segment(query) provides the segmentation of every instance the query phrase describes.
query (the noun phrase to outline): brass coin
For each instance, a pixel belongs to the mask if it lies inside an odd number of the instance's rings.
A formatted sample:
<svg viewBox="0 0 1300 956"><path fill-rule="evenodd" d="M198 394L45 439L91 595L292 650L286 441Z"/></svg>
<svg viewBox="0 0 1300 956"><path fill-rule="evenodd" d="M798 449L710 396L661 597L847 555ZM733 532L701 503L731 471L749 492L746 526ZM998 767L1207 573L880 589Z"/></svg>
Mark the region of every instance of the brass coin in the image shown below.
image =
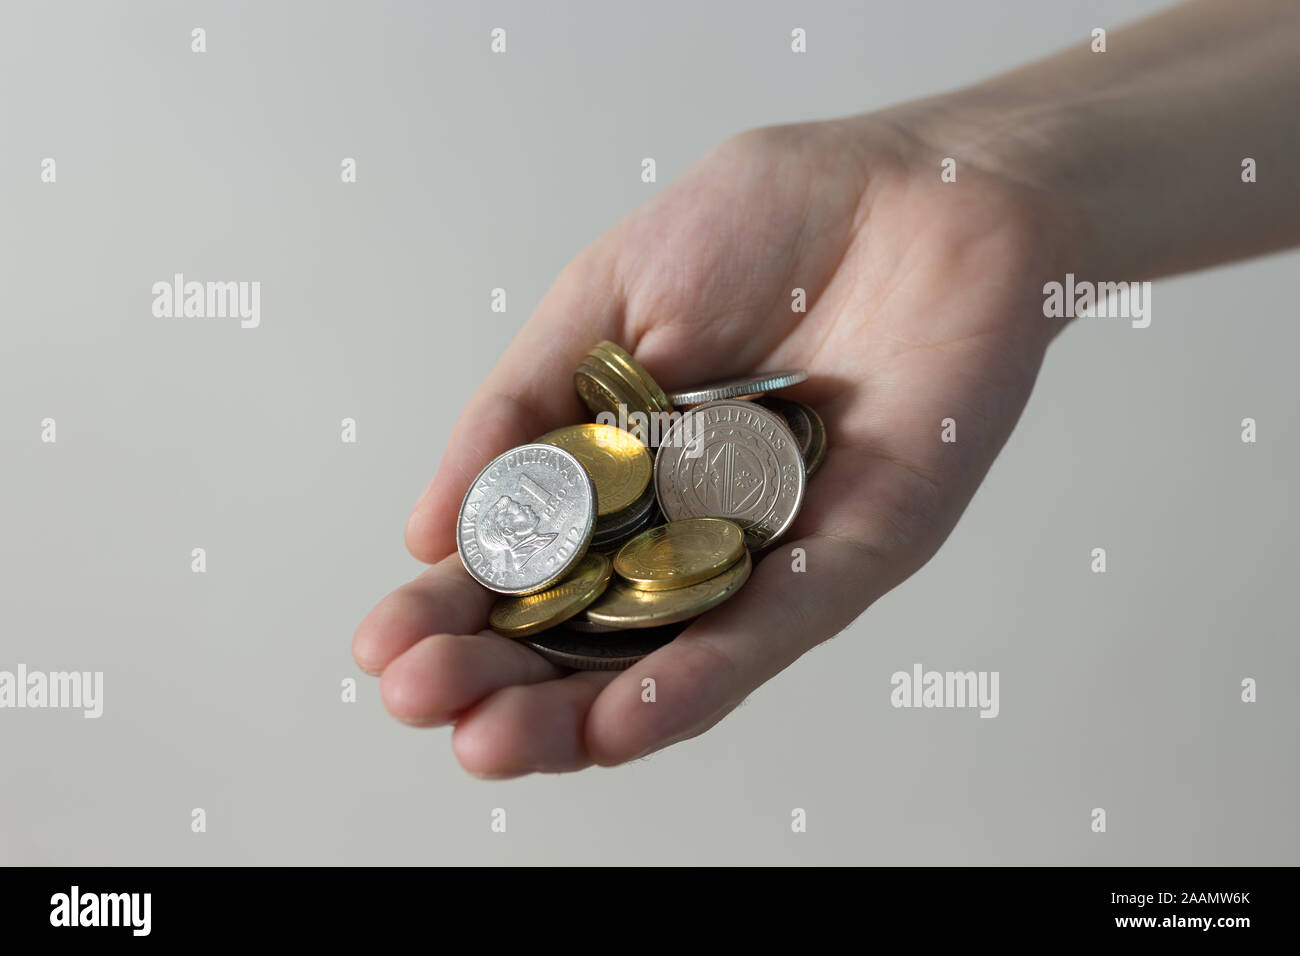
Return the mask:
<svg viewBox="0 0 1300 956"><path fill-rule="evenodd" d="M627 417L638 411L647 417L647 423L653 410L650 406L648 396L640 396L631 389L629 385L606 365L595 363L591 358L583 359L573 376L574 386L580 398L593 414L610 413L617 419L621 405ZM629 431L642 442L648 444L648 429L641 427L639 422L629 421Z"/></svg>
<svg viewBox="0 0 1300 956"><path fill-rule="evenodd" d="M537 442L562 448L578 459L589 473L596 488L598 518L613 515L637 503L649 486L653 465L649 451L635 436L612 425L596 424L581 424L558 429L538 438Z"/></svg>
<svg viewBox="0 0 1300 956"><path fill-rule="evenodd" d="M613 633L580 633L570 629L569 624L529 639L524 642L544 658L559 666L579 670L617 670L626 669L657 649L669 643L689 625L689 620L665 626Z"/></svg>
<svg viewBox="0 0 1300 956"><path fill-rule="evenodd" d="M689 586L713 577L732 565L745 550L744 534L738 525L724 519L701 517L674 521L642 532L622 547L614 559L615 571L625 580L641 590L658 591Z"/></svg>
<svg viewBox="0 0 1300 956"><path fill-rule="evenodd" d="M671 412L673 407L665 392L649 374L643 366L632 357L630 353L611 341L603 340L591 351L603 354L612 360L645 387L658 411Z"/></svg>
<svg viewBox="0 0 1300 956"><path fill-rule="evenodd" d="M660 410L649 386L630 370L630 366L624 364L609 353L596 346L588 353L584 361L606 373L619 383L624 391L635 397L635 404L629 403L629 414L635 408L639 408L651 414Z"/></svg>
<svg viewBox="0 0 1300 956"><path fill-rule="evenodd" d="M507 637L519 638L545 630L577 614L601 596L611 579L612 565L606 556L596 553L588 553L568 576L554 586L542 592L520 597L500 598L492 607L489 616L489 623L492 629Z"/></svg>
<svg viewBox="0 0 1300 956"><path fill-rule="evenodd" d="M753 564L746 550L733 565L714 577L690 586L658 591L641 590L625 582L614 580L600 600L588 607L585 613L586 621L629 629L652 627L680 621L699 615L723 602L734 594L748 578Z"/></svg>
<svg viewBox="0 0 1300 956"><path fill-rule="evenodd" d="M650 430L642 428L640 422L631 418L635 412L645 415L647 427L658 409L649 391L640 381L631 376L612 359L593 349L583 361L579 368L603 378L614 392L621 396L629 420L628 430L640 435ZM617 416L618 408L610 410Z"/></svg>
<svg viewBox="0 0 1300 956"><path fill-rule="evenodd" d="M828 439L825 425L819 414L811 407L801 402L772 396L765 396L759 399L758 403L775 411L784 418L799 445L805 464L806 475L811 476L823 462L828 445Z"/></svg>
<svg viewBox="0 0 1300 956"><path fill-rule="evenodd" d="M614 381L607 371L590 365L585 358L574 374L574 386L581 399L592 413L611 412L617 414L619 404L627 401L627 392L620 387L621 383Z"/></svg>

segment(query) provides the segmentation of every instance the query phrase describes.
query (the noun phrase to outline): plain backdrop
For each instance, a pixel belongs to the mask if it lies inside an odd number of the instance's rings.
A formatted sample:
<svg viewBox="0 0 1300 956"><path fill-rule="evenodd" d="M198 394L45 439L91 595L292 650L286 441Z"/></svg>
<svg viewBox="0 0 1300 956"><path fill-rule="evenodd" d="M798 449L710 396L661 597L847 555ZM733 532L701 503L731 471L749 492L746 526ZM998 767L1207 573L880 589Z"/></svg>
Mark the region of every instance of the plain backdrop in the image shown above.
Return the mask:
<svg viewBox="0 0 1300 956"><path fill-rule="evenodd" d="M1295 557L1300 430L1297 423L1295 253L1156 283L1150 329L1114 319L1079 320L1052 347L1026 414L952 538L924 570L752 697L708 734L628 767L489 784L466 776L451 757L448 730L412 730L391 719L349 655L352 630L377 600L420 569L401 544L404 518L435 468L457 411L567 260L718 141L747 127L860 112L972 82L1158 8L1158 2L561 3L8 2L0 9L0 482L0 669L104 671L105 713L0 709L0 862L41 864L470 863L1294 864L1300 862ZM1001 714L891 708L889 676L918 662L938 670L998 670ZM179 271L196 280L260 280L262 323L153 317L151 285ZM639 181L643 156L657 158L659 183ZM508 53L489 53L489 32L507 29ZM358 183L340 183L342 158L357 159ZM57 184L40 183L42 158L57 159ZM1091 573L1092 548L1107 548L1108 573ZM807 30L808 53L790 53L792 28ZM508 313L489 310L494 287L508 289ZM1240 441L1242 418L1258 420L1258 443ZM207 549L207 574L191 573L192 548ZM190 52L192 28L207 30L207 53ZM1107 809L1107 833L1090 831L1092 808ZM340 701L345 678L359 678L357 703ZM341 419L357 420L357 443L340 441ZM807 811L807 833L791 833L791 809ZM507 833L490 831L493 808L508 811ZM57 444L39 440L45 417L57 420ZM1245 677L1258 680L1258 702L1240 701ZM207 833L191 832L192 809L206 810Z"/></svg>

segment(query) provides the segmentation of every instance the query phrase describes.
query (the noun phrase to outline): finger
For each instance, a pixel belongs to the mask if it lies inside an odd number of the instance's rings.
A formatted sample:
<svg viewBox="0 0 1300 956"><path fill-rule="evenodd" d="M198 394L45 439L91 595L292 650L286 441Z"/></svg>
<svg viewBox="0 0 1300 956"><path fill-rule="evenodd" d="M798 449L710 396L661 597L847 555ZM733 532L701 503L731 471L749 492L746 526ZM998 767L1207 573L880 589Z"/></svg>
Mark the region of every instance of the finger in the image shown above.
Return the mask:
<svg viewBox="0 0 1300 956"><path fill-rule="evenodd" d="M601 256L592 253L565 270L466 407L453 428L440 467L416 505L406 527L406 544L413 556L428 563L438 560L455 549L455 524L460 504L471 481L492 458L514 446L531 442L545 432L561 426L590 419L572 387L572 375L583 356L598 340L618 338L622 318L621 299L612 271Z"/></svg>
<svg viewBox="0 0 1300 956"><path fill-rule="evenodd" d="M463 715L457 723L452 742L458 760L466 770L479 776L506 777L531 772L557 772L579 770L593 763L584 743L584 732L590 708L601 692L616 676L613 671L577 672L563 679L501 689Z"/></svg>
<svg viewBox="0 0 1300 956"><path fill-rule="evenodd" d="M564 671L548 662L526 646L490 631L475 634L434 634L418 641L388 666L381 679L381 697L389 714L406 723L424 727L444 725L455 721L462 712L504 687L549 681L563 675Z"/></svg>
<svg viewBox="0 0 1300 956"><path fill-rule="evenodd" d="M489 610L495 596L472 579L465 570L457 554L452 554L384 598L366 617L358 627L353 637L353 656L361 669L372 674L379 674L395 659L422 638L440 632L459 634L475 633L486 626Z"/></svg>

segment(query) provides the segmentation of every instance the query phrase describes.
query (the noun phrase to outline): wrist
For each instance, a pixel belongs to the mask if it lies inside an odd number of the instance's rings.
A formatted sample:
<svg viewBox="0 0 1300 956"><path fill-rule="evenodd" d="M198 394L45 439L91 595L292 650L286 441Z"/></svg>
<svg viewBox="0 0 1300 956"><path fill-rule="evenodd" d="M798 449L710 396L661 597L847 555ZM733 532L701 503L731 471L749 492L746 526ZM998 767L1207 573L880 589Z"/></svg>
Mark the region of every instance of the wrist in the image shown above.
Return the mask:
<svg viewBox="0 0 1300 956"><path fill-rule="evenodd" d="M1043 104L1013 103L982 87L906 103L852 120L869 142L887 142L898 163L920 179L938 182L946 160L954 160L955 183L998 194L1010 222L1007 226L1021 234L1046 280L1060 278L1066 271L1095 277L1123 267L1111 238L1100 226L1107 219L1070 164L1066 145L1074 134L1074 122L1066 112Z"/></svg>

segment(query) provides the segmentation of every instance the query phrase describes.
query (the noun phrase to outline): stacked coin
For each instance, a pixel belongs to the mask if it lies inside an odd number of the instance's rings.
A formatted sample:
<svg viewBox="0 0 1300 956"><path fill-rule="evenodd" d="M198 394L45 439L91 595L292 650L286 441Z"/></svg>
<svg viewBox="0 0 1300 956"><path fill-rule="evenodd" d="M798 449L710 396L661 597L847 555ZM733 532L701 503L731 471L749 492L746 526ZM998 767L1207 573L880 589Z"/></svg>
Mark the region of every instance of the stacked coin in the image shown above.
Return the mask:
<svg viewBox="0 0 1300 956"><path fill-rule="evenodd" d="M741 529L732 522L711 518L696 518L659 525L636 536L619 550L612 563L617 575L601 597L565 623L563 630L531 639L529 645L552 661L569 667L586 655L588 669L621 667L626 657L638 658L671 640L695 618L726 600L746 582L752 566Z"/></svg>
<svg viewBox="0 0 1300 956"><path fill-rule="evenodd" d="M617 576L603 595L584 609L580 623L594 625L596 630L640 629L671 624L696 617L730 597L746 580L752 567L740 527L729 521L713 518L698 518L669 522L643 532L621 547L612 563ZM593 628L578 628L590 632Z"/></svg>
<svg viewBox="0 0 1300 956"><path fill-rule="evenodd" d="M795 522L807 479L824 459L828 438L820 416L805 404L765 394L806 380L804 371L765 373L666 394L632 356L612 342L600 342L584 357L573 378L578 394L601 423L562 427L494 459L472 482L458 516L457 545L463 564L478 583L503 595L490 611L490 624L498 633L519 639L559 666L581 669L623 668L673 639L692 620L731 597L747 581L753 564L749 552L770 544ZM607 413L628 430L611 425Z"/></svg>
<svg viewBox="0 0 1300 956"><path fill-rule="evenodd" d="M607 413L622 422L627 422L626 427L648 447L656 433L652 425L660 415L672 414L673 407L666 394L635 359L621 347L609 341L602 341L590 350L574 374L575 390L593 414Z"/></svg>

